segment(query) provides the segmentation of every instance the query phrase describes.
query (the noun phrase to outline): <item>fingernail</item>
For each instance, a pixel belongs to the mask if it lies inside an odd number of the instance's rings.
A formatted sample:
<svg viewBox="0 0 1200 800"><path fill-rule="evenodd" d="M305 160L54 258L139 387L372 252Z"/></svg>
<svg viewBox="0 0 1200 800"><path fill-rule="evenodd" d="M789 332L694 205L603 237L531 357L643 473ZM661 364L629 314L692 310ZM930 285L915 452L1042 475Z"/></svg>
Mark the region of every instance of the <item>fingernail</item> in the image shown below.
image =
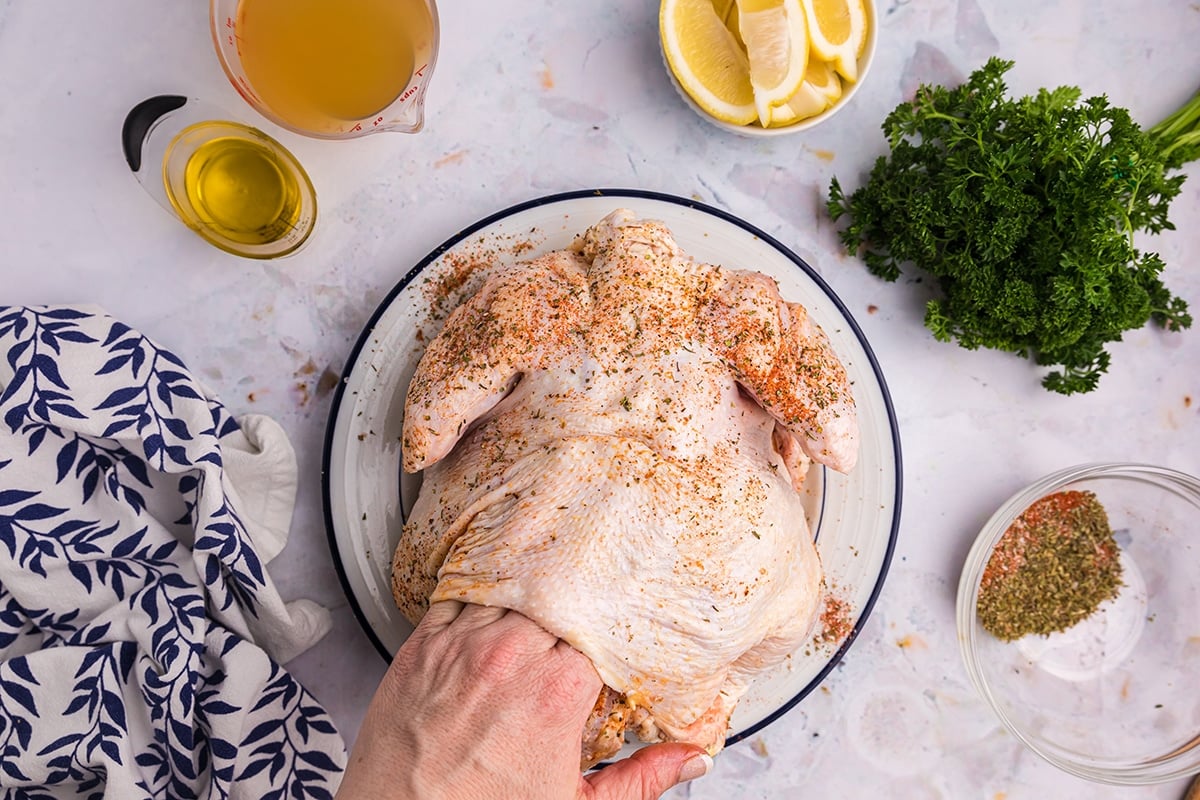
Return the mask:
<svg viewBox="0 0 1200 800"><path fill-rule="evenodd" d="M694 756L685 762L680 772L679 779L680 782L685 782L697 779L706 775L713 768L713 759L706 753L702 753Z"/></svg>

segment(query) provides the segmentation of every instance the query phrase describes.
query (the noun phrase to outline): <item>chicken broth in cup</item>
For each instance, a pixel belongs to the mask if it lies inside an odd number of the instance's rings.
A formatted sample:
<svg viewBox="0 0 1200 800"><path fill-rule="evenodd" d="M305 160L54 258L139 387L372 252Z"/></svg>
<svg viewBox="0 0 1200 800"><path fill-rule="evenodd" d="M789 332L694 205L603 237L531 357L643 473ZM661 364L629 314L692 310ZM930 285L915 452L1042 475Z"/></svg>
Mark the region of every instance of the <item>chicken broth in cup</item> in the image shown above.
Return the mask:
<svg viewBox="0 0 1200 800"><path fill-rule="evenodd" d="M435 35L434 16L426 0L240 0L237 7L236 34L237 50L246 79L262 104L286 123L300 130L322 131L379 114L405 94L414 76L427 65L416 62L428 52Z"/></svg>

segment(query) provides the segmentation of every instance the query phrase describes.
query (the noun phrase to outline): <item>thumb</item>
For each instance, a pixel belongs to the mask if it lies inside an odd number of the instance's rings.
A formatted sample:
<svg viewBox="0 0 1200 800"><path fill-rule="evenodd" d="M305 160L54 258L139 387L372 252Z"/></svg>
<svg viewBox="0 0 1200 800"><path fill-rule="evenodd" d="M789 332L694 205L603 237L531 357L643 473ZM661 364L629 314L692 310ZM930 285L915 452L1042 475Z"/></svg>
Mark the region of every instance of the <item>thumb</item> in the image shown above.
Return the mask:
<svg viewBox="0 0 1200 800"><path fill-rule="evenodd" d="M693 745L677 743L653 744L636 751L629 757L583 778L590 790L583 796L591 800L654 800L674 785L704 776L712 767L712 759L701 749Z"/></svg>

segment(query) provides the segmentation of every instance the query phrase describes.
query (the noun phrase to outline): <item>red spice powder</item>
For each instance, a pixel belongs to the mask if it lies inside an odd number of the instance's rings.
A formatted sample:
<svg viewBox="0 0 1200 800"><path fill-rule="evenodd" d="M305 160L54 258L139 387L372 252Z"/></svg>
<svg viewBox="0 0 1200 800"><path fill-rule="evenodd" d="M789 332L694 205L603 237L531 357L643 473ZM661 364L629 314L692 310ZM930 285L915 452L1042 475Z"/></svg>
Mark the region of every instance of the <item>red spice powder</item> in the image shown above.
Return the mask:
<svg viewBox="0 0 1200 800"><path fill-rule="evenodd" d="M450 252L442 256L443 266L436 277L425 286L424 292L436 316L440 317L449 312L458 300L456 296L478 270L494 263L497 255L495 249L480 249L476 251Z"/></svg>
<svg viewBox="0 0 1200 800"><path fill-rule="evenodd" d="M1093 613L1103 601L1115 596L1121 587L1119 549L1102 506L1092 492L1067 490L1048 495L1034 502L1014 520L997 542L980 579L976 612L983 627L997 637L1008 642L1029 634L1045 635L1066 629Z"/></svg>
<svg viewBox="0 0 1200 800"><path fill-rule="evenodd" d="M442 319L465 298L460 295L479 271L503 261L511 261L534 249L538 245L534 237L510 237L496 237L491 241L481 239L464 246L460 246L442 255L436 276L427 279L422 292L431 306L432 321Z"/></svg>
<svg viewBox="0 0 1200 800"><path fill-rule="evenodd" d="M1080 491L1062 491L1044 497L1030 505L1008 528L995 547L981 578L980 584L981 592L1013 575L1024 565L1027 549L1040 543L1047 533L1070 535L1070 512L1090 502L1090 494Z"/></svg>
<svg viewBox="0 0 1200 800"><path fill-rule="evenodd" d="M833 644L839 644L847 638L854 630L854 623L851 617L851 608L848 601L829 590L824 593L824 607L820 616L820 629L814 638L815 642L822 645Z"/></svg>

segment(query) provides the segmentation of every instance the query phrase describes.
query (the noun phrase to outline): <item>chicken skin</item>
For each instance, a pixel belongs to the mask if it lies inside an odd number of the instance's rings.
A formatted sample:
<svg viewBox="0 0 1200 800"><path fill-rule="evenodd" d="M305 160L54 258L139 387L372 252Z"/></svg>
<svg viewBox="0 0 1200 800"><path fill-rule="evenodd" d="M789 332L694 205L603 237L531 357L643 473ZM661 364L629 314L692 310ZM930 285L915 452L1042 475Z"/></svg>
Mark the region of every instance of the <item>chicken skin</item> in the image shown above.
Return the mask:
<svg viewBox="0 0 1200 800"><path fill-rule="evenodd" d="M454 311L426 350L408 389L403 427L403 469L424 472L422 486L393 558L393 592L399 607L414 624L434 601L449 599L515 609L588 656L605 684L582 741L583 767L615 753L628 729L644 739L686 741L715 752L723 746L730 714L753 678L778 664L807 639L820 603L821 571L798 491L812 460L843 472L853 468L859 446L854 403L843 366L803 306L782 300L774 281L763 274L698 263L681 251L664 225L617 209L587 231L573 246L492 274L477 293Z"/></svg>

